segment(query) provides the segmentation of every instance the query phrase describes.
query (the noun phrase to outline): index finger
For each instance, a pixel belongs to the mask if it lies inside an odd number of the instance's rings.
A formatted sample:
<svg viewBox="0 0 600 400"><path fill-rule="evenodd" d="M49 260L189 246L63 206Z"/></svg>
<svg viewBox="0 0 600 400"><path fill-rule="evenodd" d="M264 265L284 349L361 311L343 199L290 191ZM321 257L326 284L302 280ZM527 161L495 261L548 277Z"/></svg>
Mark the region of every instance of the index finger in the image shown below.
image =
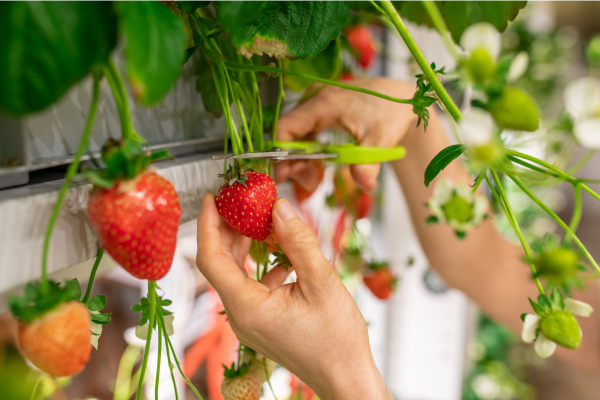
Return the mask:
<svg viewBox="0 0 600 400"><path fill-rule="evenodd" d="M223 251L223 243L221 242L220 225L221 224L220 217L216 208L214 196L209 193L204 196L202 209L198 218L197 223L198 237L197 235L198 249L196 261L197 266L200 271L223 298L231 298L234 294L245 281L245 277L235 261Z"/></svg>

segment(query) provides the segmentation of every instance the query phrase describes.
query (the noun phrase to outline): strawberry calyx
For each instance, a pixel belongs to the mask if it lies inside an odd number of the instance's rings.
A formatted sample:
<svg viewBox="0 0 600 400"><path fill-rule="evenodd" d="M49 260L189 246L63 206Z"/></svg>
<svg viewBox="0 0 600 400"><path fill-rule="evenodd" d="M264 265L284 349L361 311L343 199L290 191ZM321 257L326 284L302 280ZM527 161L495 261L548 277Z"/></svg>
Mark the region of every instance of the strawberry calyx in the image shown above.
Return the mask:
<svg viewBox="0 0 600 400"><path fill-rule="evenodd" d="M250 365L246 363L242 363L236 367L234 362L233 364L232 362L231 367L228 368L227 366L223 364L224 370L224 377L227 379L232 379L243 376L249 372Z"/></svg>
<svg viewBox="0 0 600 400"><path fill-rule="evenodd" d="M280 252L275 252L272 254L276 257L275 258L272 263L276 267L284 267L288 272L288 269L292 266L291 262L288 257L284 252L282 248L278 243L277 245L279 248Z"/></svg>
<svg viewBox="0 0 600 400"><path fill-rule="evenodd" d="M14 317L27 323L30 323L61 304L73 301L82 301L81 287L77 279L72 279L63 286L56 282L52 281L48 281L44 288L41 282L35 283L30 283L25 286L25 292L23 296L13 295L9 296L9 309ZM92 322L101 325L109 324L111 313L103 314L99 312L106 306L106 297L101 295L97 295L90 298L85 304L90 312Z"/></svg>
<svg viewBox="0 0 600 400"><path fill-rule="evenodd" d="M385 270L389 269L389 263L386 261L372 261L367 264L367 268L368 270L377 271Z"/></svg>
<svg viewBox="0 0 600 400"><path fill-rule="evenodd" d="M140 299L140 303L131 306L131 310L135 312L140 312L140 318L138 326L143 326L149 322L150 314L150 303L147 297L143 297ZM163 299L162 296L158 296L158 301L161 305L162 311L162 316L168 316L173 314L172 312L165 309L164 307L172 305L172 301L168 299ZM157 327L158 322L158 318L154 318L154 324L153 329Z"/></svg>
<svg viewBox="0 0 600 400"><path fill-rule="evenodd" d="M241 183L244 187L248 187L247 186L246 182L248 178L247 173L255 171L251 169L244 170L242 166L236 163L237 172L234 172L233 166L229 165L226 173L222 174L218 174L218 177L223 178L225 182L232 186L236 183Z"/></svg>
<svg viewBox="0 0 600 400"><path fill-rule="evenodd" d="M86 179L97 186L109 189L113 187L117 181L126 180L131 180L145 171L149 164L162 160L172 158L170 152L166 150L160 150L153 152L143 149L141 145L138 141L131 139L116 140L111 138L102 146L101 157L107 168L98 170L86 169L77 177Z"/></svg>

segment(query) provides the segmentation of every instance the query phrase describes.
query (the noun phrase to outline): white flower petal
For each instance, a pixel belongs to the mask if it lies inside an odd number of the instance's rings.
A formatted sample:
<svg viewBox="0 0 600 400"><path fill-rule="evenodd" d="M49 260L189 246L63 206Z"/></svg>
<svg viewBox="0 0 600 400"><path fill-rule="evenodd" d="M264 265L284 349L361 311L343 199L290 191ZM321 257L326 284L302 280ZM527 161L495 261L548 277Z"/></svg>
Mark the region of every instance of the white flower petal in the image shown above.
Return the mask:
<svg viewBox="0 0 600 400"><path fill-rule="evenodd" d="M574 132L575 136L580 144L588 148L596 149L600 148L600 118L588 118L583 120L576 122L574 126Z"/></svg>
<svg viewBox="0 0 600 400"><path fill-rule="evenodd" d="M587 303L569 298L564 300L565 305L564 310L572 313L572 314L585 317L589 317L593 311L593 308Z"/></svg>
<svg viewBox="0 0 600 400"><path fill-rule="evenodd" d="M598 80L591 78L582 78L571 82L566 87L563 96L564 103L567 110L575 119L581 119L592 115L597 111L600 106L600 83Z"/></svg>
<svg viewBox="0 0 600 400"><path fill-rule="evenodd" d="M429 209L432 213L433 215L437 217L439 222L441 223L445 223L445 215L439 203L434 199L432 199L427 204Z"/></svg>
<svg viewBox="0 0 600 400"><path fill-rule="evenodd" d="M494 132L494 122L492 116L487 112L479 108L473 108L462 116L464 117L459 122L459 127L461 136L465 144L471 147L483 145L488 143L492 140Z"/></svg>
<svg viewBox="0 0 600 400"><path fill-rule="evenodd" d="M174 332L173 324L174 316L175 315L166 315L168 316L164 316L164 318L165 328L168 336L172 336Z"/></svg>
<svg viewBox="0 0 600 400"><path fill-rule="evenodd" d="M507 76L508 82L513 82L520 78L526 71L528 67L529 61L529 57L527 52L522 51L514 58L509 68Z"/></svg>
<svg viewBox="0 0 600 400"><path fill-rule="evenodd" d="M488 207L488 203L484 196L479 195L481 196L476 196L473 201L473 208L474 220L481 221L485 215L487 211Z"/></svg>
<svg viewBox="0 0 600 400"><path fill-rule="evenodd" d="M557 345L556 343L548 339L540 332L537 339L534 347L536 352L539 356L543 358L547 358L551 356L555 352Z"/></svg>
<svg viewBox="0 0 600 400"><path fill-rule="evenodd" d="M524 319L524 323L521 335L522 339L525 343L531 343L535 340L536 336L536 331L539 327L540 322L540 318L536 315L531 314L527 314Z"/></svg>
<svg viewBox="0 0 600 400"><path fill-rule="evenodd" d="M434 189L433 196L438 203L442 205L448 202L452 197L454 190L454 184L451 180L447 179L441 179L437 184Z"/></svg>
<svg viewBox="0 0 600 400"><path fill-rule="evenodd" d="M499 32L492 24L485 22L481 22L471 25L466 29L461 37L460 43L462 48L471 53L479 48L484 48L493 59L497 59L501 49L501 37Z"/></svg>

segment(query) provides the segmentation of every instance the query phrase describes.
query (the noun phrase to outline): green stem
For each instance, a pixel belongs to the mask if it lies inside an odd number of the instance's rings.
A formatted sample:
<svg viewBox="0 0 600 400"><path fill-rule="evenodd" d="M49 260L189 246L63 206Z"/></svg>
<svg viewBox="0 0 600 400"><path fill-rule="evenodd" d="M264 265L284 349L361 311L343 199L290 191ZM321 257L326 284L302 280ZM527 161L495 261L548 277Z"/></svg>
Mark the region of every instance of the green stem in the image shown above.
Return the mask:
<svg viewBox="0 0 600 400"><path fill-rule="evenodd" d="M158 395L159 389L160 376L161 362L162 340L162 331L159 326L158 333L158 346L157 367L155 383L155 400L159 400L159 393Z"/></svg>
<svg viewBox="0 0 600 400"><path fill-rule="evenodd" d="M82 304L87 304L87 300L88 301L91 294L95 278L99 265L104 253L104 249L99 246L97 252L96 258L93 267L91 271L90 276L87 287L86 292L82 300Z"/></svg>
<svg viewBox="0 0 600 400"><path fill-rule="evenodd" d="M88 116L82 136L76 153L73 161L69 166L66 173L64 182L60 190L46 229L43 245L42 256L42 265L41 272L42 290L46 291L48 286L47 267L48 256L50 240L52 235L53 229L57 220L62 203L67 192L70 187L71 180L77 172L79 168L81 158L87 147L95 116L98 108L100 89L100 76L94 74L92 99Z"/></svg>
<svg viewBox="0 0 600 400"><path fill-rule="evenodd" d="M278 400L276 395L271 384L270 379L270 378L267 366L267 358L265 357L263 357L263 365L265 373L267 378L267 382L270 389L272 393L275 400Z"/></svg>
<svg viewBox="0 0 600 400"><path fill-rule="evenodd" d="M150 305L148 333L147 332L146 344L144 354L138 386L136 400L140 400L141 399L145 373L147 365L150 348L152 332L154 328L156 303L155 300L156 294L155 289L156 281L148 281L148 301Z"/></svg>
<svg viewBox="0 0 600 400"><path fill-rule="evenodd" d="M559 169L555 167L551 164L532 156L516 151L507 149L505 153L509 156L514 156L531 161L539 165L541 165L560 176L562 180L563 179L570 182L575 182L576 178L573 177Z"/></svg>
<svg viewBox="0 0 600 400"><path fill-rule="evenodd" d="M573 213L569 227L575 233L580 222L582 215L582 201L581 192L579 184L573 184L575 204ZM571 236L566 236L564 240L565 244L569 244L571 240Z"/></svg>
<svg viewBox="0 0 600 400"><path fill-rule="evenodd" d="M479 187L483 180L487 175L487 168L482 169L477 177L472 189L472 193L475 193Z"/></svg>
<svg viewBox="0 0 600 400"><path fill-rule="evenodd" d="M238 71L254 71L265 72L273 74L284 74L296 76L311 80L317 82L367 94L388 100L394 102L406 104L412 104L412 99L401 99L386 95L373 91L339 82L321 78L303 73L297 71L273 67L252 65L240 64L226 61L224 64L227 69Z"/></svg>
<svg viewBox="0 0 600 400"><path fill-rule="evenodd" d="M459 109L448 94L422 53L390 0L381 0L380 5L387 14L388 17L394 25L411 53L443 104L455 121L461 120L462 116Z"/></svg>
<svg viewBox="0 0 600 400"><path fill-rule="evenodd" d="M281 107L282 99L284 95L283 82L283 73L280 73L278 77L278 85L279 83L278 95L273 125L272 142L274 143L276 137L278 121L279 116ZM281 60L278 60L278 66L282 71L286 71L282 67Z"/></svg>
<svg viewBox="0 0 600 400"><path fill-rule="evenodd" d="M164 322L164 318L162 312L162 307L158 306L158 314L159 322L163 330L165 340L165 344L168 348L170 347L174 359L178 369L181 375L185 381L193 391L196 395L198 399L203 400L202 396L199 393L195 387L186 376L183 372L181 368L174 349L170 340L167 334L166 329Z"/></svg>
<svg viewBox="0 0 600 400"><path fill-rule="evenodd" d="M114 96L119 114L122 130L122 135L123 139L137 139L138 137L133 128L131 120L131 113L126 89L123 81L111 57L109 59L104 69L108 81Z"/></svg>
<svg viewBox="0 0 600 400"><path fill-rule="evenodd" d="M513 221L509 218L508 217L508 213L506 209L502 200L497 193L488 177L487 178L487 174L484 178L488 185L496 201L499 205L501 208L503 212L507 217L508 220L511 225L512 227L513 225Z"/></svg>
<svg viewBox="0 0 600 400"><path fill-rule="evenodd" d="M578 245L586 257L596 270L600 273L600 268L594 259L586 248L583 244L575 234L555 213L533 194L518 178L509 174L508 176L520 187L522 191L526 194L537 204L560 225L567 234L571 236L572 240ZM580 186L584 188L585 184Z"/></svg>
<svg viewBox="0 0 600 400"><path fill-rule="evenodd" d="M449 30L441 13L435 2L435 1L427 0L429 1L421 1L424 7L432 21L434 26L440 35L446 47L451 55L455 60L459 60L461 56L457 49Z"/></svg>
<svg viewBox="0 0 600 400"><path fill-rule="evenodd" d="M545 175L560 179L562 178L561 176L557 174L543 169L529 163L511 155L507 155L507 158L511 161L515 163L530 169L537 172L541 173Z"/></svg>
<svg viewBox="0 0 600 400"><path fill-rule="evenodd" d="M173 385L175 392L175 396L176 400L178 400L178 392L173 370L174 367L171 361L170 355L170 351L168 345L165 345L168 362L170 373L172 379ZM159 324L159 329L163 331L165 336L168 337L166 334L166 329L164 326L164 321L159 318L158 322ZM162 304L159 309L159 315L162 311Z"/></svg>
<svg viewBox="0 0 600 400"><path fill-rule="evenodd" d="M527 260L531 270L533 278L540 294L544 294L544 290L537 276L537 271L535 266L531 260L533 259L533 254L531 249L524 237L521 231L513 211L497 174L495 170L491 169L490 171L492 175L505 206L505 212L515 231L519 239L526 254Z"/></svg>
<svg viewBox="0 0 600 400"><path fill-rule="evenodd" d="M581 184L580 187L590 194L595 198L600 201L600 195L599 195L588 187L587 185L583 184Z"/></svg>

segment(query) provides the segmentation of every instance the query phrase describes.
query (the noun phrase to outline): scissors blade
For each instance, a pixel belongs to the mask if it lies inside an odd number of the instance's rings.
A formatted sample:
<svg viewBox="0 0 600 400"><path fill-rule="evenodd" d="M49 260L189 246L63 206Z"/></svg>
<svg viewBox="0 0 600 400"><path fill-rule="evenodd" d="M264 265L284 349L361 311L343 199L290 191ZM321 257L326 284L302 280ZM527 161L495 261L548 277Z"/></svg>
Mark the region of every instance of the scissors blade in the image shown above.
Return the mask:
<svg viewBox="0 0 600 400"><path fill-rule="evenodd" d="M311 153L307 154L291 154L287 156L283 157L277 158L277 160L291 160L314 159L330 159L337 158L339 154L335 153Z"/></svg>
<svg viewBox="0 0 600 400"><path fill-rule="evenodd" d="M216 155L211 158L214 160L239 159L272 159L277 160L281 157L285 157L289 155L289 151L271 151L269 152L243 153L238 155L226 154L220 155Z"/></svg>

